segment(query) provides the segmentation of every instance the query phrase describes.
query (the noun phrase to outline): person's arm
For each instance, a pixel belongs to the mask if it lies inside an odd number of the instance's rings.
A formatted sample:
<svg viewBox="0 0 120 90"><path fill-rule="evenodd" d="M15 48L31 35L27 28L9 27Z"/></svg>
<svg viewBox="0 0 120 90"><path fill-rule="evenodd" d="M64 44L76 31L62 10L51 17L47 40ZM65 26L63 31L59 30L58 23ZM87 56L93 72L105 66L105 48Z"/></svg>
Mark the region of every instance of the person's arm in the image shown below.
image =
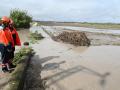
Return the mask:
<svg viewBox="0 0 120 90"><path fill-rule="evenodd" d="M14 27L15 35L15 43L16 41L15 45L20 46L21 46L21 42L18 34L15 28Z"/></svg>

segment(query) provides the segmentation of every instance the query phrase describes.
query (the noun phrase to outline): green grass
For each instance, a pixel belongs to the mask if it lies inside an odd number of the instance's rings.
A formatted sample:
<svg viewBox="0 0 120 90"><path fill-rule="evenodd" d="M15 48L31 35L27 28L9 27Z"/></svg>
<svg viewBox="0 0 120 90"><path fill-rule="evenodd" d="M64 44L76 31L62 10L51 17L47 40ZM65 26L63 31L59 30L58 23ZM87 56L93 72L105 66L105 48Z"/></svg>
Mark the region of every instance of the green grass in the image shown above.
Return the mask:
<svg viewBox="0 0 120 90"><path fill-rule="evenodd" d="M13 58L13 63L16 65L20 63L25 57L26 56L34 51L33 50L30 46L29 48L23 48L18 52L16 53L14 59Z"/></svg>
<svg viewBox="0 0 120 90"><path fill-rule="evenodd" d="M34 33L30 33L30 37L28 38L30 38L30 42L34 44L35 43L39 40L43 39L44 38L41 33L38 33L37 31Z"/></svg>

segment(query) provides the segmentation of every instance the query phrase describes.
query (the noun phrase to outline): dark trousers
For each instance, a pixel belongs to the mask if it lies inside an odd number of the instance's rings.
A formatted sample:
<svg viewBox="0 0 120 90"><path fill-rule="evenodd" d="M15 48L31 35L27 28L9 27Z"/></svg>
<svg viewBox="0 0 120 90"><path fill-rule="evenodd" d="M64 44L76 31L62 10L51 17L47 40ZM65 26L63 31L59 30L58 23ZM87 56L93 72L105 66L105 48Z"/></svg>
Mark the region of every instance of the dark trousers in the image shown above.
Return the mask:
<svg viewBox="0 0 120 90"><path fill-rule="evenodd" d="M15 48L13 47L11 52L10 53L7 49L7 47L5 47L5 46L0 44L0 47L1 59L2 64L11 63L13 61L9 61L14 58L14 54Z"/></svg>

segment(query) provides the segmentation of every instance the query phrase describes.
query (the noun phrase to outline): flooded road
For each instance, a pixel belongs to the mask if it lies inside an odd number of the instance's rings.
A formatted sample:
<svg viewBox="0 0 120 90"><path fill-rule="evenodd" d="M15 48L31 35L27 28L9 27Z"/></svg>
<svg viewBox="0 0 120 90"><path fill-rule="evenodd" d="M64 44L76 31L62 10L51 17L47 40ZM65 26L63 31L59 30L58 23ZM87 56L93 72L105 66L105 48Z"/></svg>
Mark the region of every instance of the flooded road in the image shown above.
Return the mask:
<svg viewBox="0 0 120 90"><path fill-rule="evenodd" d="M35 80L34 81L33 88L31 84L32 89L29 90L35 90L36 87L39 90L39 84L40 76L45 82L46 80L46 90L120 90L120 84L119 86L120 80L120 54L120 46L100 46L80 47L76 47L72 45L53 41L42 29L41 32L44 36L48 37L39 42L38 44L34 44L33 47L36 52L36 53L32 60L34 69L31 76L37 76ZM28 77L28 82L31 82L31 79L30 81ZM39 72L34 72L34 70L36 70Z"/></svg>

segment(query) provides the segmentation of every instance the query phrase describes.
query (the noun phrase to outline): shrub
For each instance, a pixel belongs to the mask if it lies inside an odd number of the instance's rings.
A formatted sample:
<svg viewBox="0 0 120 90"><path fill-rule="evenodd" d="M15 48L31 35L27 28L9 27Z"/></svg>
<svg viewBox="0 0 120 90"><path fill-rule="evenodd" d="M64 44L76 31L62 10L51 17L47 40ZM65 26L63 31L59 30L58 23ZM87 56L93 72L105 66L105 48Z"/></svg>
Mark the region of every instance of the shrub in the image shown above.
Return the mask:
<svg viewBox="0 0 120 90"><path fill-rule="evenodd" d="M10 17L14 22L15 27L18 28L29 28L30 26L30 22L32 21L32 17L28 15L27 11L16 9L14 9L10 11Z"/></svg>
<svg viewBox="0 0 120 90"><path fill-rule="evenodd" d="M15 53L15 58L14 56L13 62L15 65L19 64L24 58L24 57L33 52L33 50L30 46L29 48L22 48L19 52Z"/></svg>
<svg viewBox="0 0 120 90"><path fill-rule="evenodd" d="M36 30L34 33L30 33L30 35L31 43L35 43L39 40L43 39L44 38L40 32L39 34Z"/></svg>

